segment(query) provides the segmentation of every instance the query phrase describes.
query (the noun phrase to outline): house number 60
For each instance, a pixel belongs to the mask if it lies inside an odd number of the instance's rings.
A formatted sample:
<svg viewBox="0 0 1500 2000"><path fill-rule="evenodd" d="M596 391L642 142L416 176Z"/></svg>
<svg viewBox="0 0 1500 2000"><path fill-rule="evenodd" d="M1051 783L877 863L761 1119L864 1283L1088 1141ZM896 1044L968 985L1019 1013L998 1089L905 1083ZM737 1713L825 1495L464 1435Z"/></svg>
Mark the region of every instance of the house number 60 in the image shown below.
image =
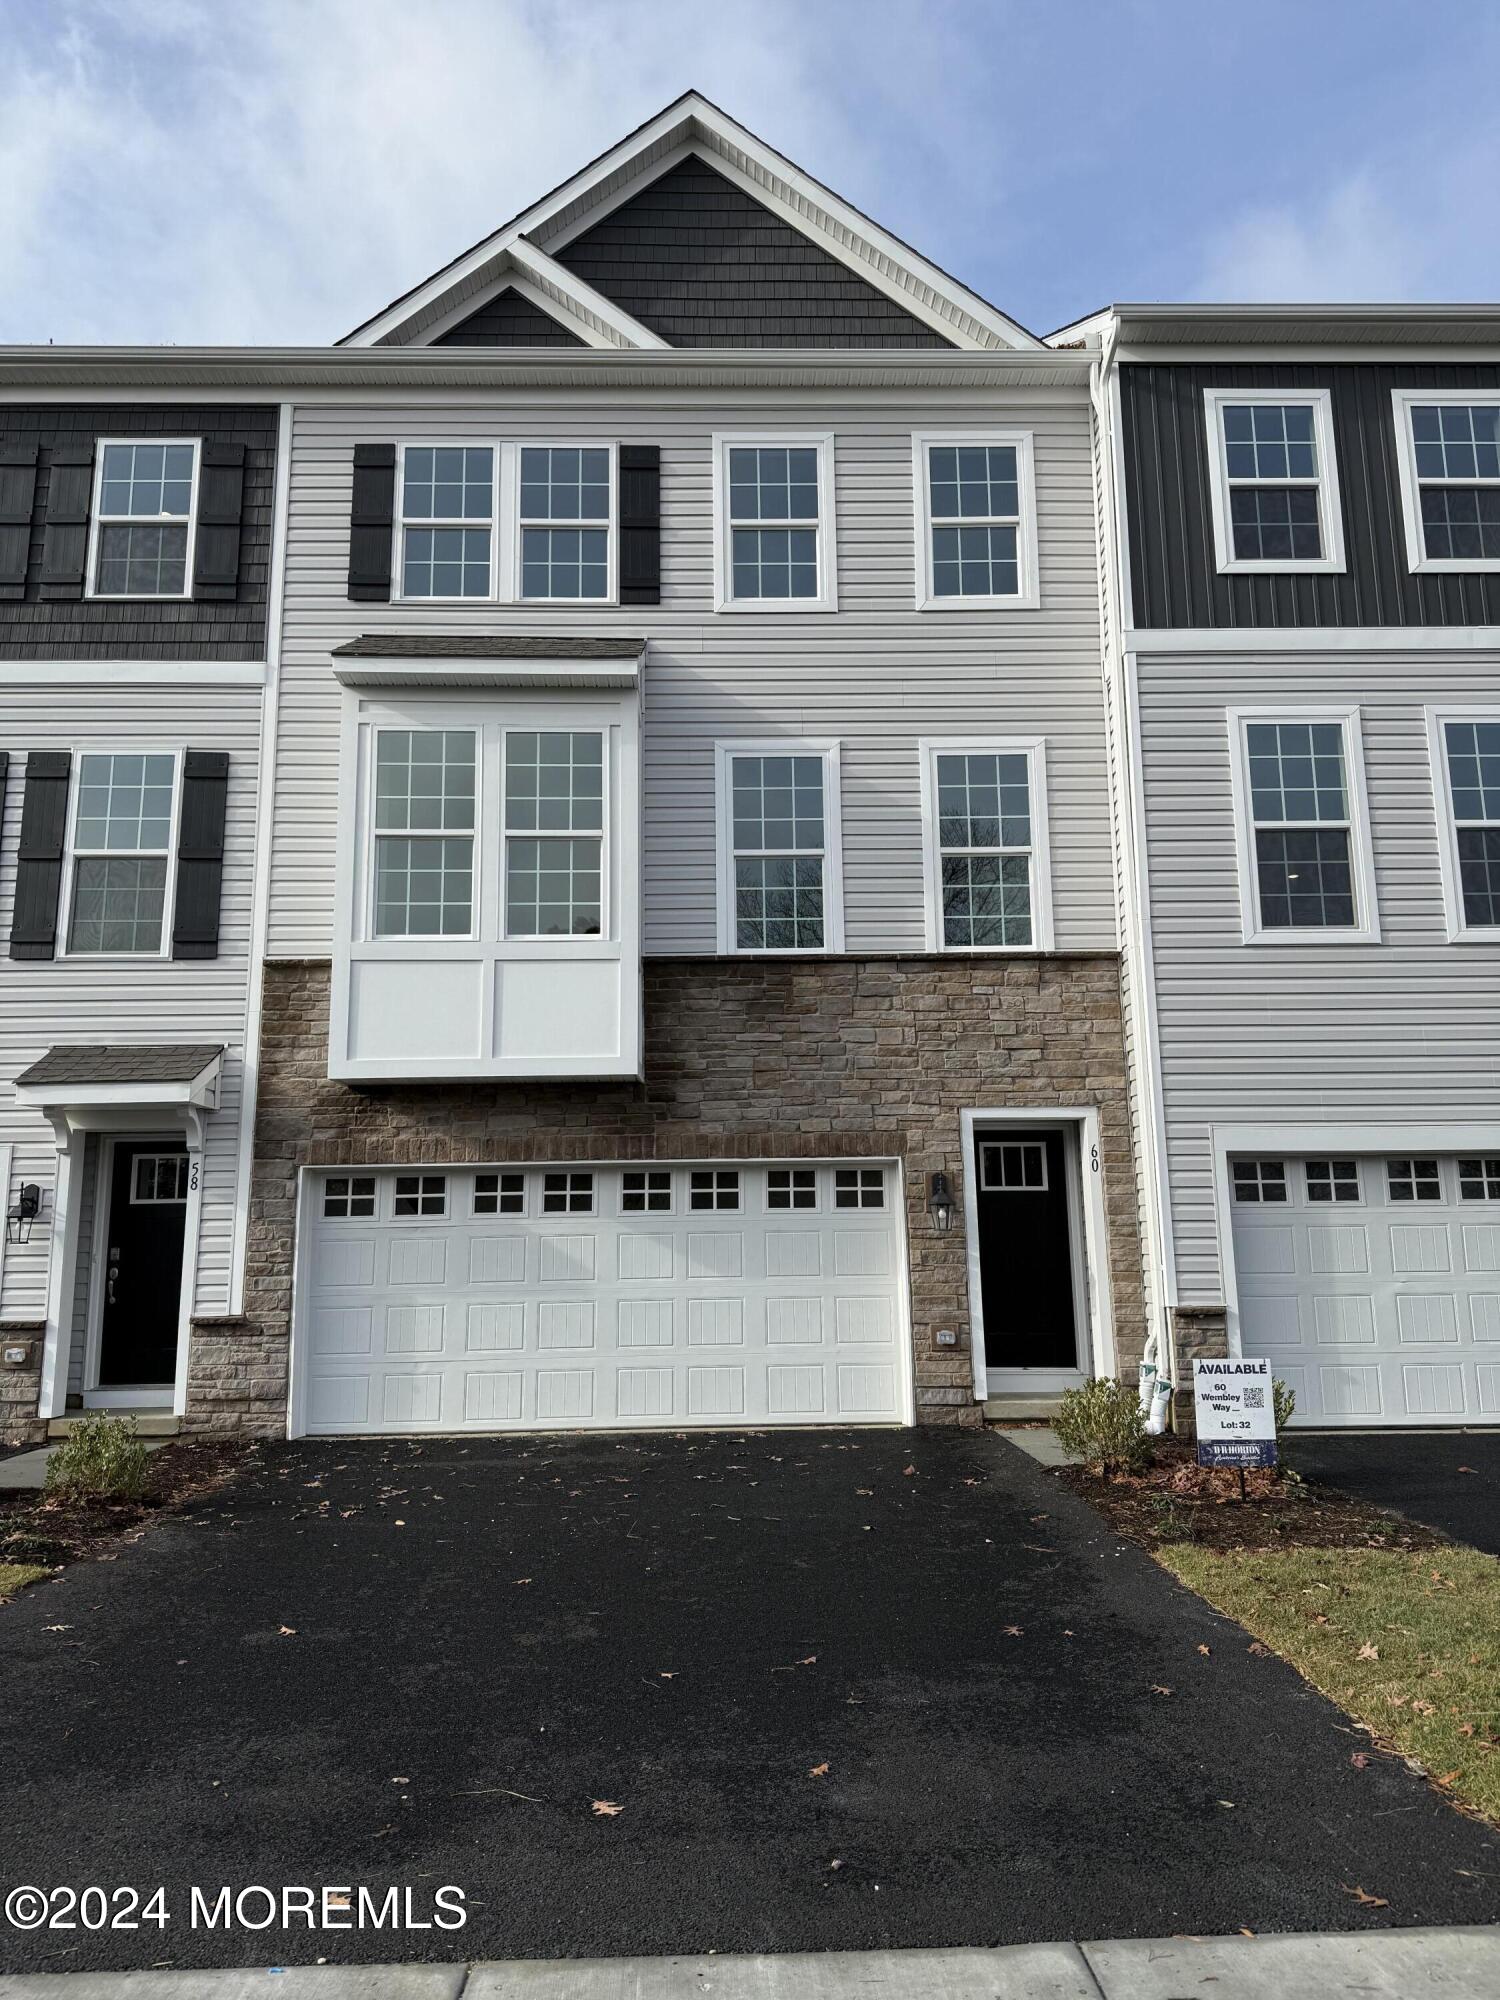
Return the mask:
<svg viewBox="0 0 1500 2000"><path fill-rule="evenodd" d="M1091 1171L1096 1174L1100 1171L1099 1153L1097 1144L1092 1144L1090 1150L1090 1161Z"/></svg>

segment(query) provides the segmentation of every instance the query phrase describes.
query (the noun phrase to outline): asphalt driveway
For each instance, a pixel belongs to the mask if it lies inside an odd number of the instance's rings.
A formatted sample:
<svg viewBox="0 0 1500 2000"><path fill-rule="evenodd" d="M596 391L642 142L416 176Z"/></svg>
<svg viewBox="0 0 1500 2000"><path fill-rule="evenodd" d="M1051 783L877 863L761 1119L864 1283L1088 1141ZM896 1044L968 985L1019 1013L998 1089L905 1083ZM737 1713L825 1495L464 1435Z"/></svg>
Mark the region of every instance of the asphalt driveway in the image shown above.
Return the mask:
<svg viewBox="0 0 1500 2000"><path fill-rule="evenodd" d="M1285 1443L1287 1461L1306 1478L1348 1491L1377 1505L1393 1509L1491 1554L1500 1555L1500 1431L1421 1433L1293 1433Z"/></svg>
<svg viewBox="0 0 1500 2000"><path fill-rule="evenodd" d="M774 1951L1479 1922L1500 1919L1500 1841L1386 1757L1352 1765L1359 1739L1336 1711L1106 1528L1042 1470L994 1434L824 1433L269 1447L231 1493L0 1610L4 1883L166 1886L166 1930L0 1932L6 1968ZM188 1885L411 1885L418 1918L440 1884L464 1889L471 1918L463 1931L192 1930Z"/></svg>

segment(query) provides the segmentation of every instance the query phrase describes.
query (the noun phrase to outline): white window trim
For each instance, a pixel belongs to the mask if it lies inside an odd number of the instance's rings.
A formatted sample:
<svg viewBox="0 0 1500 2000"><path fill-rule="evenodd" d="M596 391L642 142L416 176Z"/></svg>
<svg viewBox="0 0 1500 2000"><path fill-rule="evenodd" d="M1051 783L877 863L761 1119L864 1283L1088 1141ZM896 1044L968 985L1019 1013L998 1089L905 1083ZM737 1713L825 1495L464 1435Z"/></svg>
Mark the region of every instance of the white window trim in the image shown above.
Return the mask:
<svg viewBox="0 0 1500 2000"><path fill-rule="evenodd" d="M836 611L838 550L835 505L834 451L835 437L834 432L784 431L713 433L712 442L714 542L714 611L751 615L817 614ZM729 516L729 451L733 448L813 448L817 449L819 510L817 529L818 593L814 598L744 599L733 595L732 526Z"/></svg>
<svg viewBox="0 0 1500 2000"><path fill-rule="evenodd" d="M919 740L924 866L926 943L929 951L961 956L1035 955L1054 951L1051 865L1046 778L1046 738L992 738L965 736L950 739L928 738ZM1032 942L1025 945L947 945L944 939L942 877L936 758L941 754L1025 754L1027 759L1031 826L1030 881L1032 911Z"/></svg>
<svg viewBox="0 0 1500 2000"><path fill-rule="evenodd" d="M506 439L453 437L414 438L398 443L397 452L391 601L415 605L472 606L503 604L593 608L618 604L619 538L618 441L595 438L526 438ZM520 512L520 463L522 450L601 450L607 453L610 492L608 522L571 522L551 525L606 528L607 560L606 595L599 597L527 597L522 595L522 522ZM406 532L410 529L435 525L404 513L406 453L411 449L487 449L493 454L490 521L440 522L442 526L488 527L490 538L490 591L484 595L408 595L404 590Z"/></svg>
<svg viewBox="0 0 1500 2000"><path fill-rule="evenodd" d="M148 963L170 959L172 951L182 791L183 748L159 743L121 747L112 742L71 746L67 832L59 892L54 957L91 965ZM172 797L168 845L165 850L166 871L161 940L156 952L76 952L69 945L79 851L75 840L81 789L81 769L83 756L166 756L173 761ZM100 850L82 849L83 858L144 858L160 850Z"/></svg>
<svg viewBox="0 0 1500 2000"><path fill-rule="evenodd" d="M919 611L1034 610L1040 607L1039 568L1033 433L1029 431L979 428L935 431L912 435L916 544L915 551L916 607ZM930 506L929 454L932 446L1012 446L1017 452L1019 514L1017 519L1018 591L1011 595L941 597L934 595L932 549L933 525Z"/></svg>
<svg viewBox="0 0 1500 2000"><path fill-rule="evenodd" d="M755 740L722 740L715 743L718 951L724 955L793 958L817 957L844 953L842 833L840 744L835 740ZM819 757L823 765L824 877L823 945L815 949L792 948L756 949L739 947L737 940L732 764L737 757Z"/></svg>
<svg viewBox="0 0 1500 2000"><path fill-rule="evenodd" d="M1331 391L1326 388L1239 389L1210 387L1204 390L1211 505L1217 570L1221 574L1317 575L1343 573L1346 569L1339 476L1332 418ZM1314 434L1320 472L1316 482L1322 556L1315 560L1265 560L1234 557L1230 528L1229 489L1222 414L1226 404L1310 405L1314 413ZM1261 485L1308 484L1304 481L1257 480L1237 483Z"/></svg>
<svg viewBox="0 0 1500 2000"><path fill-rule="evenodd" d="M1426 709L1426 721L1434 800L1439 819L1438 842L1447 942L1492 944L1500 942L1500 926L1469 926L1464 915L1457 842L1458 830L1446 749L1446 727L1447 723L1500 722L1500 707L1477 707L1443 706Z"/></svg>
<svg viewBox="0 0 1500 2000"><path fill-rule="evenodd" d="M193 588L202 445L202 438L135 436L96 439L85 572L84 597L107 602L180 602L192 599ZM103 592L95 586L102 526L134 522L145 525L178 525L182 517L102 516L100 505L106 449L115 446L143 445L182 445L190 447L193 455L184 569L184 588L178 593Z"/></svg>
<svg viewBox="0 0 1500 2000"><path fill-rule="evenodd" d="M1430 557L1426 554L1420 503L1422 485L1500 486L1500 481L1478 479L1458 481L1421 481L1417 472L1411 414L1414 407L1451 406L1500 407L1500 391L1451 389L1445 390L1394 389L1391 394L1396 435L1397 461L1408 564L1411 573L1483 573L1500 571L1500 558L1451 559Z"/></svg>
<svg viewBox="0 0 1500 2000"><path fill-rule="evenodd" d="M384 721L372 723L364 735L364 765L359 794L366 801L360 898L362 912L361 927L364 939L385 946L397 946L473 942L479 934L484 858L483 821L486 788L485 733L479 724L449 726L445 723L422 725ZM475 777L473 824L469 830L403 832L376 828L376 779L378 740L383 734L458 733L471 733L475 747ZM381 935L377 928L377 845L381 838L426 841L446 838L469 839L471 848L471 923L468 931L433 934L396 933Z"/></svg>
<svg viewBox="0 0 1500 2000"><path fill-rule="evenodd" d="M1227 709L1226 716L1235 826L1243 943L1278 947L1338 946L1378 943L1381 937L1359 708L1304 707L1290 702L1271 706ZM1261 922L1258 893L1255 834L1248 769L1247 724L1270 723L1334 723L1342 727L1356 924L1345 928L1265 928Z"/></svg>
<svg viewBox="0 0 1500 2000"><path fill-rule="evenodd" d="M503 720L499 728L499 750L497 883L499 936L502 942L522 945L591 944L610 937L613 915L610 890L613 855L611 838L612 786L610 727L597 721L567 722L545 730L533 723ZM539 733L594 734L601 738L601 827L597 830L510 829L507 825L506 750L510 735ZM544 934L510 931L508 919L508 853L512 840L597 840L599 848L600 896L600 929L593 933Z"/></svg>

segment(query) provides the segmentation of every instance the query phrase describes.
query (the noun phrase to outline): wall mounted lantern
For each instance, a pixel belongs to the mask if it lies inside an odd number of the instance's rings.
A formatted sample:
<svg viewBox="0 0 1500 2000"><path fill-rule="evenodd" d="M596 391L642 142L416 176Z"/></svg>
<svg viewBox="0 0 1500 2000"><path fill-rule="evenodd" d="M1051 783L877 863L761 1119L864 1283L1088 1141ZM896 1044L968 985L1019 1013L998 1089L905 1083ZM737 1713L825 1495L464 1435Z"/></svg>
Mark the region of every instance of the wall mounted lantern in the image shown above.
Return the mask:
<svg viewBox="0 0 1500 2000"><path fill-rule="evenodd" d="M940 1170L931 1175L928 1209L937 1233L947 1233L952 1225L955 1206L953 1194L946 1174Z"/></svg>
<svg viewBox="0 0 1500 2000"><path fill-rule="evenodd" d="M41 1208L41 1188L36 1183L23 1183L19 1189L17 1203L7 1211L6 1226L7 1241L13 1244L24 1244L30 1241L33 1223Z"/></svg>

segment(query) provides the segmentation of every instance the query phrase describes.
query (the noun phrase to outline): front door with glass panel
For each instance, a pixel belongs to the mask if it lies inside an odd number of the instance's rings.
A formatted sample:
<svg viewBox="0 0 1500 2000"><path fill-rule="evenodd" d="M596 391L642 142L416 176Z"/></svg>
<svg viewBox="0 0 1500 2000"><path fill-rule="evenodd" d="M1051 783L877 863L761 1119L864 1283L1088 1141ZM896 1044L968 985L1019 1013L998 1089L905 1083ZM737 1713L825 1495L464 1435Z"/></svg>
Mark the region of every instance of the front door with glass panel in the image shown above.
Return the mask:
<svg viewBox="0 0 1500 2000"><path fill-rule="evenodd" d="M1078 1310L1073 1214L1066 1135L1060 1129L999 1129L975 1134L976 1210L986 1372L991 1393L1050 1391L1079 1379Z"/></svg>
<svg viewBox="0 0 1500 2000"><path fill-rule="evenodd" d="M186 1148L167 1142L120 1143L115 1143L103 1211L98 1220L104 1238L98 1266L103 1293L99 1309L98 1389L171 1386L175 1376L189 1166Z"/></svg>

